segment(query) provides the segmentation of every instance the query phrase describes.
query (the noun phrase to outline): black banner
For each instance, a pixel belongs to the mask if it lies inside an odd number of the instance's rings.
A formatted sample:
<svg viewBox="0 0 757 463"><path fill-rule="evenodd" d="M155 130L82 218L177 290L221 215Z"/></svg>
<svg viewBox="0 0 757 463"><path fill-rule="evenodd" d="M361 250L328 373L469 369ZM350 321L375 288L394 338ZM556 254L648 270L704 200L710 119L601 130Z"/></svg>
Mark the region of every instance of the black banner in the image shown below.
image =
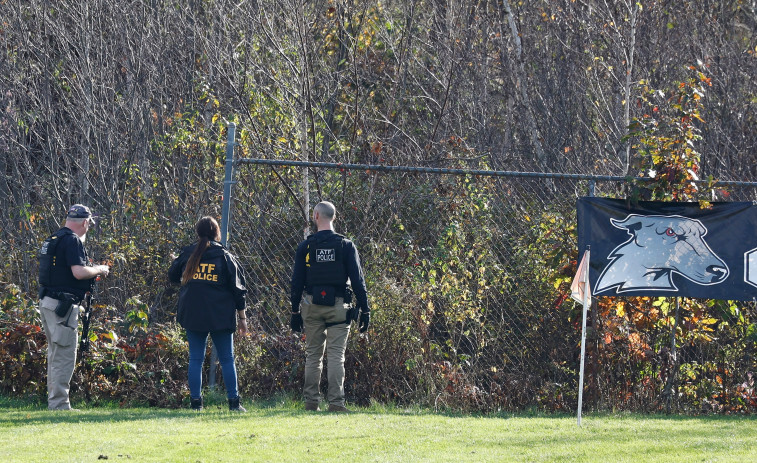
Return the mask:
<svg viewBox="0 0 757 463"><path fill-rule="evenodd" d="M627 296L686 297L731 300L752 300L757 297L757 206L750 202L712 203L712 209L701 209L698 203L642 202L630 207L624 200L584 197L577 200L579 256L590 246L590 283L593 296Z"/></svg>

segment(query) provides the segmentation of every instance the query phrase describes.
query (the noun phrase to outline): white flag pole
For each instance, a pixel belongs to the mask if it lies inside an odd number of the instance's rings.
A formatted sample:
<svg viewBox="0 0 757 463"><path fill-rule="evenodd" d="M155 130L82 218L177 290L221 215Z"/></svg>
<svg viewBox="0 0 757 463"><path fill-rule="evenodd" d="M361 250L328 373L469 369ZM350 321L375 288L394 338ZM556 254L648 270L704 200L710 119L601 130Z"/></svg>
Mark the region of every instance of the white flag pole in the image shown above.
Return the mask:
<svg viewBox="0 0 757 463"><path fill-rule="evenodd" d="M583 257L586 261L585 271L583 277L584 288L583 295L583 311L581 337L580 371L579 380L578 402L577 421L578 426L581 426L581 422L583 395L584 370L585 360L585 352L586 330L587 316L588 306L591 300L591 293L589 279L590 246L587 246L587 249Z"/></svg>

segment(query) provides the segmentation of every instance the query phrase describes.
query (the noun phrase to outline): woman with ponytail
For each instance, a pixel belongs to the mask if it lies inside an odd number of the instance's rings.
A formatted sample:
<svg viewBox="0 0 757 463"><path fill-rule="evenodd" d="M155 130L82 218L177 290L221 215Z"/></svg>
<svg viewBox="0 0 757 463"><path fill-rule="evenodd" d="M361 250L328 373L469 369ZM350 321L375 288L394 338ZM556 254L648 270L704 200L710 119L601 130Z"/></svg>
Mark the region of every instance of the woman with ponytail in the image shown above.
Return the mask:
<svg viewBox="0 0 757 463"><path fill-rule="evenodd" d="M222 369L230 410L246 412L240 404L233 346L233 333L239 329L240 334L247 334L246 314L245 283L241 268L236 259L220 243L220 229L216 220L211 217L202 217L195 226L198 241L184 248L180 255L174 260L168 272L170 281L181 284L176 321L186 330L189 347L188 379L191 409L202 410L202 371L209 334L214 343Z"/></svg>

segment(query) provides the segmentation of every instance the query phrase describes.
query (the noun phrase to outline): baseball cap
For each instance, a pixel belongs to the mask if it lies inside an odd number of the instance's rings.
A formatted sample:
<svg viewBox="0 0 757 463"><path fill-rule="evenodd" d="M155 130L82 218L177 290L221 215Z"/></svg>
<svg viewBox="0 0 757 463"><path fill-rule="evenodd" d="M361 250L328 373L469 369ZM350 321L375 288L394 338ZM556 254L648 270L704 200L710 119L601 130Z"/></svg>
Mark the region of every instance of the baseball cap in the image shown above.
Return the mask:
<svg viewBox="0 0 757 463"><path fill-rule="evenodd" d="M68 218L92 218L92 213L88 207L80 204L73 204L69 209L67 215Z"/></svg>

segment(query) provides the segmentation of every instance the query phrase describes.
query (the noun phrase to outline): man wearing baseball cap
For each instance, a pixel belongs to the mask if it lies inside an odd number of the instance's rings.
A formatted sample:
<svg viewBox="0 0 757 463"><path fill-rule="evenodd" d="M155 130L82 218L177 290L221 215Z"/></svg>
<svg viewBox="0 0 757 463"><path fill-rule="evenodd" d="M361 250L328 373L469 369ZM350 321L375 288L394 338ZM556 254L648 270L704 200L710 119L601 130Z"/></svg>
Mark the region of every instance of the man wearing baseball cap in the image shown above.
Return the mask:
<svg viewBox="0 0 757 463"><path fill-rule="evenodd" d="M97 276L107 277L110 267L106 265L91 265L84 244L87 232L95 221L89 207L79 204L74 204L69 208L64 226L44 241L39 254L40 266L39 272L40 292L39 311L47 340L47 355L48 365L47 372L48 406L49 410L72 410L69 398L70 383L75 366L78 343L78 322L81 302Z"/></svg>

